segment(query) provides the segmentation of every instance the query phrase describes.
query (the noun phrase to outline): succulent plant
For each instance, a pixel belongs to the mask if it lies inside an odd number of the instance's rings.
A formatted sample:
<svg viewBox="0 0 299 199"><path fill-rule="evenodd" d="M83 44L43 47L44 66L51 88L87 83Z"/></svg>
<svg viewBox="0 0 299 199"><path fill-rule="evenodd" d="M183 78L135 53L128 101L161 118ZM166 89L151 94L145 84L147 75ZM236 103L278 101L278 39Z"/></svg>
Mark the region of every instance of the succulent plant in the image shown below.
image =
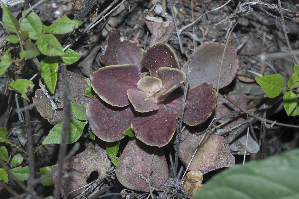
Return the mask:
<svg viewBox="0 0 299 199"><path fill-rule="evenodd" d="M180 69L176 55L171 46L164 42L158 42L149 47L144 54L138 43L124 39L118 30L109 33L105 53L101 56L101 60L106 66L91 74L90 79L92 87L97 95L91 98L87 106L87 114L94 122L90 122L93 133L104 141L111 142L119 141L124 137L123 132L130 127L134 130L136 138L131 139L118 161L116 174L120 182L126 187L141 191L149 191L148 180L156 188L163 185L168 177L168 171L163 152L160 148L168 144L173 136L177 127L178 119L182 105L183 94L182 89L186 80L186 74ZM211 83L195 81L196 77L191 73L190 83L192 87L188 91L183 121L186 125L193 126L203 123L212 113L217 103L217 94ZM228 58L223 61L223 70L226 75L224 82L220 78L220 86L223 87L231 82L235 75L238 65L235 51L227 47ZM225 45L210 43L205 46L216 48L212 50L218 60L212 66L207 66L213 71L220 67L216 64L220 59ZM202 59L201 51L197 51L186 64L183 68L185 72L188 65L198 73L205 68L195 68L197 59ZM226 139L222 137L217 140L216 145L224 143ZM205 172L221 167L218 165L214 168L203 168ZM230 156L229 163L223 166L231 166L234 159ZM153 178L146 175L151 171ZM159 169L150 165L160 165ZM210 52L205 52L206 57ZM181 157L184 161L187 158Z"/></svg>
<svg viewBox="0 0 299 199"><path fill-rule="evenodd" d="M131 138L117 162L116 175L119 181L128 188L146 192L151 191L149 187L158 188L162 186L168 178L168 167L162 147L170 142L177 128L183 102L183 91L187 73L191 70L185 108L183 117L183 121L186 125L195 126L205 122L210 116L216 107L218 96L214 87L222 88L230 83L235 76L238 66L237 54L234 50L222 44L214 43L205 43L195 51L186 64L180 69L177 57L172 47L164 42L158 42L150 46L144 53L138 42L130 41L121 37L120 31L116 30L109 33L106 49L100 60L106 65L90 75L90 83L96 94L88 101L86 109L92 131L97 137L107 142L115 142L124 138L124 133L130 126L135 133L135 138ZM225 138L221 136L208 135L194 159L194 163L189 167L189 171L200 170L203 174L218 168L234 166L234 158L231 154ZM195 136L190 134L180 147L178 155L186 166L198 144L200 136ZM61 114L51 109L51 102L44 102L37 107L42 116L46 118L53 124L60 123ZM82 90L86 83L83 77L69 72L68 75L70 83L75 88L70 91L77 98L77 89ZM78 96L79 103L85 105L87 99L83 93ZM38 101L45 97L39 89L34 100ZM219 73L221 78L218 78Z"/></svg>
<svg viewBox="0 0 299 199"><path fill-rule="evenodd" d="M168 96L186 81L186 74L180 70L177 58L172 48L169 44L162 42L156 43L149 47L143 55L141 49L137 43L120 39L120 31L112 31L109 35L107 48L105 54L100 58L107 66L102 68L91 74L90 78L92 87L98 96L94 96L89 102L87 108L87 114L96 122L91 124L91 128L96 135L103 140L109 142L118 141L124 137L123 132L131 126L135 133L136 138L148 145L162 147L169 143L177 127L178 116L182 105L182 96L175 95L176 99ZM215 90L211 84L207 83L203 83L189 90L185 111L184 122L189 125L193 126L204 122L212 114L217 102L217 95ZM129 55L131 58L122 59ZM173 98L172 104L168 100Z"/></svg>

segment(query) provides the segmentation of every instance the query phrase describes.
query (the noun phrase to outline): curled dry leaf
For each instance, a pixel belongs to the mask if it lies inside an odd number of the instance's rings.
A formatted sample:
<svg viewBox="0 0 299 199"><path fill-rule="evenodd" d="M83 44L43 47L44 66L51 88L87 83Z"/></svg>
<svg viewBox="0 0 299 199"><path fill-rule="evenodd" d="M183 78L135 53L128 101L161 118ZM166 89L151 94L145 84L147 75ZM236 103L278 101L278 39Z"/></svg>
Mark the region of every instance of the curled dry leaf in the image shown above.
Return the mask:
<svg viewBox="0 0 299 199"><path fill-rule="evenodd" d="M62 195L65 195L71 192L73 192L63 198L73 198L84 191L80 189L86 185L87 185L87 180L92 172L95 171L98 173L99 178L104 176L111 166L111 162L108 157L105 149L104 149L98 145L94 145L90 144L83 152L71 158L66 162L65 162L63 166L62 177L63 175L60 190ZM54 186L56 186L56 182L57 176L55 173L52 177ZM54 164L53 169L58 166Z"/></svg>
<svg viewBox="0 0 299 199"><path fill-rule="evenodd" d="M189 195L193 196L193 193L198 191L202 188L203 184L202 185L203 178L203 174L199 171L191 171L186 174L183 185Z"/></svg>
<svg viewBox="0 0 299 199"><path fill-rule="evenodd" d="M179 150L179 156L183 163L187 167L191 159L191 158L202 138L205 135L205 137L202 142L189 167L188 171L200 171L204 174L216 169L226 167L233 167L235 164L235 160L234 156L230 152L230 146L226 143L226 139L222 136L207 133L202 135L198 136L191 134L189 134L185 140L181 144Z"/></svg>
<svg viewBox="0 0 299 199"><path fill-rule="evenodd" d="M150 20L152 21L148 20L153 18L148 18L145 22L147 26L152 34L150 45L151 45L157 42L168 42L169 39L172 35L173 31L175 27L173 22L171 21L167 21L165 22L157 20ZM159 17L158 19L160 19Z"/></svg>
<svg viewBox="0 0 299 199"><path fill-rule="evenodd" d="M84 79L84 77L78 74L68 71L67 72L67 80L71 95L77 103L83 105L85 108L89 98L85 97L85 91L87 83ZM56 100L54 99L53 101L58 108L57 110L53 110L52 106L50 101L48 100L37 105L36 107L41 116L46 119L52 124L55 125L61 123L62 123L63 111L63 97L61 96ZM47 99L46 95L43 93L41 89L37 89L35 93L35 96L32 98L34 103L43 100ZM62 81L62 77L61 73L59 73L57 81L57 89L55 93L56 94L62 93L64 87ZM71 119L75 119L73 112L71 110Z"/></svg>

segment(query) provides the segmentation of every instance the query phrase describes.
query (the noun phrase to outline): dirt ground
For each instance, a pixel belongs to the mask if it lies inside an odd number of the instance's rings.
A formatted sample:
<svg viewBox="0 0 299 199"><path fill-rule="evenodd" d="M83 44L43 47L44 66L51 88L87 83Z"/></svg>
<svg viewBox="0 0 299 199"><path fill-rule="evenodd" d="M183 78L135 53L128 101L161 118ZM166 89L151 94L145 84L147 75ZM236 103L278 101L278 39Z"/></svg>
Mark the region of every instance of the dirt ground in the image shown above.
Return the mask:
<svg viewBox="0 0 299 199"><path fill-rule="evenodd" d="M297 58L290 55L275 56L262 62L260 54L270 55L277 52L286 52L299 49L299 0L286 0L281 2L281 8L277 1L271 0L264 1L242 0L218 0L147 0L112 1L104 0L57 0L53 1L47 1L33 10L39 15L44 24L50 25L54 21L66 14L71 19L75 18L84 22L81 27L70 34L62 36L65 45L72 44L71 48L81 55L81 59L73 65L68 66L68 70L87 77L94 71L103 66L99 59L104 50L109 31L119 29L123 36L133 41L138 41L145 51L153 42L163 40L169 43L175 50L182 67L196 49L205 42L217 42L226 44L237 51L239 62L238 74L231 84L220 90L221 94L232 95L243 94L247 96L243 99L239 99L238 103L260 117L281 123L282 125L275 124L270 128L257 119L247 120L251 117L245 114L244 119L233 125L221 127L237 127L224 135L231 145L231 150L236 159L236 164L242 163L244 151L242 136L246 135L247 127L251 130L251 141L247 143L252 147L247 151L246 162L265 158L269 156L281 154L286 151L297 148L299 143L298 124L298 117L287 116L282 104L282 95L272 99L266 98L264 93L253 78L262 75L282 74L286 82L294 72L294 65L299 63ZM5 84L0 84L0 126L8 129L10 141L24 150L28 149L27 137L24 127L25 123L18 120L15 101L18 100L21 108L25 106L20 97L16 99L13 91L7 89ZM58 158L59 145L47 145L40 147L43 140L53 126L34 109L29 110L33 140L33 147L38 149L35 153L35 169L57 164ZM142 193L126 189L118 184L113 169L108 171L105 179L97 182L102 186L89 198L98 198L101 194L108 198L121 198L121 196L129 198L147 198L149 193ZM37 72L28 60L25 67L13 65L9 73L1 77L2 81L7 81L11 78L30 78ZM88 128L85 128L82 136L79 140L79 148L74 155L81 153L93 142L88 133ZM46 187L38 183L35 187L36 194L41 197L51 196L55 186ZM160 20L171 24L165 32L156 26L150 29L150 22ZM22 196L27 195L11 180L9 186L17 193ZM1 26L1 48L6 48L9 44L4 41L7 34ZM90 171L90 175L86 177L88 183L95 180L100 176L97 172ZM32 93L28 95L30 105L38 85L39 76L33 80L36 85ZM20 10L23 5L15 5L11 10L14 15L20 17ZM5 143L11 156L21 153L16 149ZM2 198L10 198L10 194L3 189L0 193ZM204 183L214 175L220 171L212 171L204 179ZM181 196L190 197L183 192L175 191L180 194L168 198L177 198ZM100 22L84 33L85 28L96 21ZM24 160L22 166L28 165L28 157L23 154ZM207 123L198 128L203 130L208 126L209 119ZM155 9L158 2L164 10ZM237 108L233 108L238 116L241 112ZM72 150L75 145L68 145L68 151ZM112 10L111 14L107 14L105 9ZM33 0L29 3L33 5L38 2ZM82 13L83 9L87 12L86 16ZM169 149L164 149L170 153L174 152ZM89 10L87 2L91 5ZM284 124L295 126L288 127ZM221 120L217 125L222 124ZM157 198L159 194L155 193Z"/></svg>

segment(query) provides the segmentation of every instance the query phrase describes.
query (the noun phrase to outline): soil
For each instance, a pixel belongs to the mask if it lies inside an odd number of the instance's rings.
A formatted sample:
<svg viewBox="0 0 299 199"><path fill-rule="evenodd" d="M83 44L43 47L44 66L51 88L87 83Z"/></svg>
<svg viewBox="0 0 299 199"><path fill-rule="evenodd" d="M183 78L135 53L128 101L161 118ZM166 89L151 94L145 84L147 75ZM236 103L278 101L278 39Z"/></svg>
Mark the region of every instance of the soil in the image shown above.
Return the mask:
<svg viewBox="0 0 299 199"><path fill-rule="evenodd" d="M246 162L263 159L273 155L279 155L286 151L298 148L299 141L298 126L298 117L287 116L282 103L282 95L272 99L266 97L263 91L253 78L262 75L282 74L286 82L294 72L294 64L299 64L297 59L289 55L278 56L267 60L263 62L260 55L299 49L299 4L294 0L283 1L281 11L278 2L271 0L260 2L245 0L220 1L208 0L152 0L144 1L140 0L118 1L110 8L112 1L102 0L58 0L50 2L46 1L34 10L40 17L44 24L49 25L64 15L83 21L83 26L69 34L63 35L64 46L71 44L71 48L81 55L80 61L67 67L68 70L86 77L92 72L104 66L100 60L100 56L104 51L106 43L106 37L111 30L120 30L123 36L133 41L138 41L145 51L155 41L166 41L173 47L182 67L196 49L205 42L217 42L226 44L238 52L239 66L237 75L231 84L219 90L222 95L233 95L242 94L247 95L246 99L237 102L245 108L266 119L294 126L290 127L275 124L270 128L258 120L247 121L250 126L252 145L251 151L247 151ZM29 61L12 65L6 74L1 77L0 92L0 126L8 129L10 142L27 151L29 146L26 131L26 123L19 120L16 102L18 102L20 107L25 107L24 101L11 90L6 89L10 79L25 78L29 79L38 72ZM43 167L57 164L58 158L59 145L40 145L53 126L33 107L29 112L31 128L33 136L33 147L37 149L34 155L35 171ZM105 179L98 182L98 187L91 191L90 198L98 198L101 194L107 198L147 198L148 194L127 189L118 183L113 170L106 168L107 175ZM232 131L224 134L230 144L236 143L230 148L236 159L236 165L243 162L244 146L239 138L246 134L248 126L236 132ZM152 30L149 26L149 19L170 22L175 19L174 30L168 29L160 35L156 26ZM79 148L74 155L81 153L93 143L86 127L82 136L78 141ZM54 186L44 186L37 183L34 188L38 197L53 196ZM9 144L0 143L7 148L10 156L21 153L24 159L22 166L29 166L28 156ZM83 34L86 27L97 19L107 8L113 11L92 28ZM166 195L170 198L191 197L173 183L173 187L168 192L175 192L174 196ZM28 93L28 104L32 104L32 98L39 87L39 76L33 80L35 85L34 90ZM2 52L11 46L4 40L8 33L1 28L2 35L0 39ZM86 182L95 182L101 173L90 171L90 175L85 176ZM27 194L11 180L9 185L20 197ZM20 18L23 4L10 7L14 16ZM223 169L204 174L204 184L213 176ZM2 198L8 198L13 197L3 188L0 193ZM160 13L154 9L156 3L160 3L165 12ZM246 115L245 119L233 124L231 128L243 122L250 117ZM196 129L204 130L211 120ZM72 144L67 146L68 152L76 146ZM174 149L166 148L166 152L174 154ZM184 29L188 24L195 21L194 25ZM239 109L232 106L232 109L240 114ZM29 3L33 5L39 1L34 0ZM158 193L154 192L154 197L159 197ZM37 59L40 61L45 57L41 56ZM217 125L221 124L225 120L220 120ZM86 16L80 14L86 10ZM183 29L180 35L175 33ZM36 178L40 177L37 171ZM175 176L175 172L169 175ZM88 190L85 186L82 190ZM193 132L194 128L188 130ZM184 168L181 162L180 167ZM213 116L217 116L216 112Z"/></svg>

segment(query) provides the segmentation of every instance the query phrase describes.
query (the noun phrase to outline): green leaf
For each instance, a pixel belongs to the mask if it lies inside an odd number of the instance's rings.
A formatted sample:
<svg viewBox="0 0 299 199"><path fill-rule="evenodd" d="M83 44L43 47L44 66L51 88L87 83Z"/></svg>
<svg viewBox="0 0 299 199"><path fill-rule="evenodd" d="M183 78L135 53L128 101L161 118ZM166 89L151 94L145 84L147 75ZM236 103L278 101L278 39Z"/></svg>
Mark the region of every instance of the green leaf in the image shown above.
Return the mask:
<svg viewBox="0 0 299 199"><path fill-rule="evenodd" d="M9 50L6 50L4 54L1 58L2 63L3 62L12 63L11 59L11 55L10 50L12 49L7 49Z"/></svg>
<svg viewBox="0 0 299 199"><path fill-rule="evenodd" d="M116 156L118 152L119 148L119 141L115 142L106 142L106 149L107 153L110 158L111 162L116 166L117 166L117 163Z"/></svg>
<svg viewBox="0 0 299 199"><path fill-rule="evenodd" d="M15 89L20 91L22 94L22 98L27 99L26 93L28 92L27 89L28 86L31 89L33 89L34 85L32 81L25 79L17 79L16 81L12 81L10 84L11 87L15 88ZM12 90L11 88L8 89Z"/></svg>
<svg viewBox="0 0 299 199"><path fill-rule="evenodd" d="M21 37L19 38L23 41L24 41L28 38L28 34L29 35L27 31L22 31L19 36Z"/></svg>
<svg viewBox="0 0 299 199"><path fill-rule="evenodd" d="M64 34L72 31L82 24L82 22L77 20L70 20L65 14L64 16L50 26L45 28L45 32L49 33L58 34Z"/></svg>
<svg viewBox="0 0 299 199"><path fill-rule="evenodd" d="M273 156L264 160L258 161L253 161L248 163L243 166L237 166L226 170L216 175L206 183L200 191L196 193L192 199L267 199L273 198L278 199L294 199L299 198L299 171L298 167L299 163L299 149L298 149L287 152L280 156Z"/></svg>
<svg viewBox="0 0 299 199"><path fill-rule="evenodd" d="M6 37L6 40L11 43L16 44L19 42L19 39L17 35L8 35L10 36Z"/></svg>
<svg viewBox="0 0 299 199"><path fill-rule="evenodd" d="M290 89L293 85L293 89L294 88L298 87L299 83L298 84L299 79L297 75L296 74L295 72L290 78L288 82L288 86Z"/></svg>
<svg viewBox="0 0 299 199"><path fill-rule="evenodd" d="M26 54L26 51L20 51L19 55L21 59L24 59Z"/></svg>
<svg viewBox="0 0 299 199"><path fill-rule="evenodd" d="M1 59L0 66L0 76L2 76L10 65L11 65L12 62L11 57L10 49L8 49L0 59Z"/></svg>
<svg viewBox="0 0 299 199"><path fill-rule="evenodd" d="M21 181L27 180L29 176L29 167L27 166L25 167L17 167L10 170L17 178Z"/></svg>
<svg viewBox="0 0 299 199"><path fill-rule="evenodd" d="M51 166L46 166L48 167L44 167L40 169L40 173L42 176L47 174L51 172L52 168ZM50 177L40 182L45 186L50 186L52 185L52 181Z"/></svg>
<svg viewBox="0 0 299 199"><path fill-rule="evenodd" d="M70 120L70 125L68 133L67 142L67 144L71 144L77 141L81 136L83 132L83 130L85 126L88 122L83 122L73 119ZM42 143L43 145L48 144L60 144L61 142L62 124L57 124L51 129L48 135Z"/></svg>
<svg viewBox="0 0 299 199"><path fill-rule="evenodd" d="M71 49L68 49L64 52L66 53L62 56L61 57L63 61L64 64L69 65L73 64L74 63L80 59L80 55L75 51Z"/></svg>
<svg viewBox="0 0 299 199"><path fill-rule="evenodd" d="M45 55L52 56L60 56L64 55L63 49L61 45L58 40L57 40L55 36L48 34L44 35L37 41L37 46L41 53Z"/></svg>
<svg viewBox="0 0 299 199"><path fill-rule="evenodd" d="M4 128L0 127L0 142L4 142L11 143L9 141L6 137L8 134L8 130L7 132L6 128Z"/></svg>
<svg viewBox="0 0 299 199"><path fill-rule="evenodd" d="M7 183L8 183L8 175L4 169L2 168L0 168L0 182L2 180Z"/></svg>
<svg viewBox="0 0 299 199"><path fill-rule="evenodd" d="M58 62L56 57L46 57L45 59L41 61L40 65L41 75L44 80L44 81L47 86L47 87L52 94L54 94L57 81L58 66Z"/></svg>
<svg viewBox="0 0 299 199"><path fill-rule="evenodd" d="M0 77L4 74L9 66L10 66L12 62L0 62Z"/></svg>
<svg viewBox="0 0 299 199"><path fill-rule="evenodd" d="M299 65L295 64L294 69L294 70L298 77L299 75Z"/></svg>
<svg viewBox="0 0 299 199"><path fill-rule="evenodd" d="M90 127L89 128L89 134L91 138L91 139L95 140L96 138Z"/></svg>
<svg viewBox="0 0 299 199"><path fill-rule="evenodd" d="M2 3L3 13L2 20L3 18L3 25L7 31L11 32L12 33L18 34L18 31L20 27L18 22L17 20L6 7L5 4Z"/></svg>
<svg viewBox="0 0 299 199"><path fill-rule="evenodd" d="M35 44L32 43L30 38L26 40L25 45L25 49L27 50L25 56L28 59L38 56L40 53Z"/></svg>
<svg viewBox="0 0 299 199"><path fill-rule="evenodd" d="M8 156L8 152L5 146L1 146L0 151L0 158L5 161L8 162L9 161Z"/></svg>
<svg viewBox="0 0 299 199"><path fill-rule="evenodd" d="M23 19L20 25L22 31L28 31L29 35L29 39L30 38L34 40L38 40L42 32L42 29L43 25L38 15L33 12L29 12L31 13L29 14L24 18Z"/></svg>
<svg viewBox="0 0 299 199"><path fill-rule="evenodd" d="M87 118L85 116L80 110L74 103L70 103L71 107L72 110L75 116L78 120L87 120ZM85 113L86 113L86 109L83 105L77 104L78 105L82 108Z"/></svg>
<svg viewBox="0 0 299 199"><path fill-rule="evenodd" d="M283 77L279 74L276 74L272 75L267 75L263 77L256 77L255 79L260 86L261 86L263 90L269 98L273 98L277 96L283 91L284 87L284 81Z"/></svg>
<svg viewBox="0 0 299 199"><path fill-rule="evenodd" d="M299 101L297 101L297 105L293 111L292 110L291 116L298 116L299 114Z"/></svg>
<svg viewBox="0 0 299 199"><path fill-rule="evenodd" d="M85 91L86 95L85 93L86 96L91 98L92 97L96 94L95 93L91 86L90 82L90 78L86 78L85 81L87 82L86 87L86 93Z"/></svg>
<svg viewBox="0 0 299 199"><path fill-rule="evenodd" d="M134 133L131 127L128 128L128 129L123 132L123 134L133 138L134 137Z"/></svg>
<svg viewBox="0 0 299 199"><path fill-rule="evenodd" d="M12 166L15 167L18 165L16 164L21 164L23 161L23 157L19 154L15 155L12 159Z"/></svg>
<svg viewBox="0 0 299 199"><path fill-rule="evenodd" d="M289 92L286 92L283 98L283 101L284 107L286 111L288 116L290 116L290 115L295 108L296 108L298 99L297 100L297 95L291 91L287 91Z"/></svg>

